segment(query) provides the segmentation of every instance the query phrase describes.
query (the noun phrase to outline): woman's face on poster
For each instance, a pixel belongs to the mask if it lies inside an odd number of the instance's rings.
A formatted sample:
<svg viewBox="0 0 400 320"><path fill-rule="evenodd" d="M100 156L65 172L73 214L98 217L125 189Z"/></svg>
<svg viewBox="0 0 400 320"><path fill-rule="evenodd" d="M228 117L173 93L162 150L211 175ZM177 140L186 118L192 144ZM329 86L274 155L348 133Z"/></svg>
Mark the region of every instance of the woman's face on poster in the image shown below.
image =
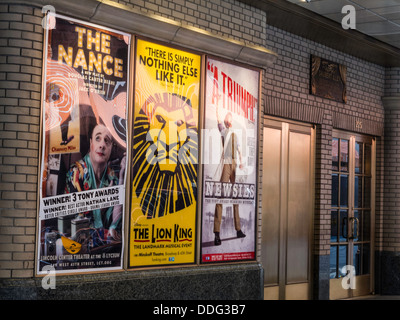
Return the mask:
<svg viewBox="0 0 400 320"><path fill-rule="evenodd" d="M90 149L91 159L94 164L106 164L110 157L112 149L113 141L112 136L109 130L103 125L97 125L94 129L92 134L92 138L90 140Z"/></svg>

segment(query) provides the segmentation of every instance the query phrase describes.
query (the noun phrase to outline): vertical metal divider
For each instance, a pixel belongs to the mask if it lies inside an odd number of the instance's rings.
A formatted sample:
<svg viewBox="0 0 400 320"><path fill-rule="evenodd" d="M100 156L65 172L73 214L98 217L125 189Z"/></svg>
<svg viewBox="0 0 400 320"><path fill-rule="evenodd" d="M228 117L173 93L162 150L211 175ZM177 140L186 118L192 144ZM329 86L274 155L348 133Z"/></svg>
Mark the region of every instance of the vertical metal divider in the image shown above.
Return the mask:
<svg viewBox="0 0 400 320"><path fill-rule="evenodd" d="M261 109L262 95L263 76L265 70L261 69L259 73L258 103L257 117L256 144L256 150L257 154L256 161L256 186L255 213L255 230L254 234L255 259L261 265L261 252L262 230L262 177L260 174L263 162L261 157L264 151L263 149L264 133L264 109ZM264 287L264 276L262 282L262 287Z"/></svg>
<svg viewBox="0 0 400 320"><path fill-rule="evenodd" d="M311 209L312 211L310 215L310 225L309 248L309 272L308 276L309 286L309 299L313 298L313 281L314 261L313 257L314 247L314 233L315 227L314 229L315 219L315 170L316 148L316 127L314 124L310 129L310 162L311 198Z"/></svg>
<svg viewBox="0 0 400 320"><path fill-rule="evenodd" d="M335 271L338 276L339 274L339 267L338 269L339 264L340 248L341 247L340 243L341 221L342 217L341 216L341 211L340 207L341 199L341 180L340 182L341 174L341 169L342 165L340 160L341 158L341 151L342 143L343 143L342 139L338 137L338 155L337 182L338 186L337 195L337 217L338 229L338 233L336 241L337 242L336 249L336 264ZM332 200L331 202L331 216L332 214ZM333 175L331 175L331 182L333 179ZM347 213L347 222L349 218L348 214ZM347 241L347 235L346 233L346 243ZM348 228L348 221L347 223L347 230ZM332 185L331 187L331 193L332 191ZM347 260L347 255L346 258Z"/></svg>
<svg viewBox="0 0 400 320"><path fill-rule="evenodd" d="M353 237L354 231L354 210L355 202L354 204L355 186L355 137L352 135L349 140L349 149L348 158L349 156L348 173L348 206L349 209L348 214L348 245L347 264L354 265L353 256L354 258L354 241ZM349 289L350 297L353 297L353 289ZM352 232L350 233L351 237L349 235L350 230Z"/></svg>
<svg viewBox="0 0 400 320"><path fill-rule="evenodd" d="M37 184L36 218L35 232L35 236L34 267L34 276L37 277L41 275L38 275L39 262L38 258L40 254L39 249L40 242L38 232L39 234L40 208L40 202L42 189L42 185L41 181L43 177L43 152L43 147L45 131L43 119L44 119L44 112L45 88L47 57L47 45L49 33L48 28L48 12L44 15L42 22L45 21L46 28L43 28L42 58L42 68L41 95L40 111L39 124L39 135L38 170L39 176Z"/></svg>
<svg viewBox="0 0 400 320"><path fill-rule="evenodd" d="M197 181L198 185L197 192L196 233L196 240L197 244L195 248L196 251L194 263L199 266L201 263L201 255L202 223L203 185L203 156L202 147L203 143L202 136L204 123L205 107L205 94L206 70L207 66L206 65L207 59L205 54L202 54L201 61L200 86L199 108L198 135L198 174Z"/></svg>
<svg viewBox="0 0 400 320"><path fill-rule="evenodd" d="M127 140L127 149L126 172L127 181L125 181L125 197L124 216L125 220L124 231L124 261L123 265L125 270L129 269L130 255L130 236L131 214L130 216L131 208L131 188L132 174L131 169L132 165L133 139L133 133L134 113L135 85L136 41L135 35L131 35L130 53L129 57L130 61L129 71L128 98L128 106L127 129L128 133Z"/></svg>
<svg viewBox="0 0 400 320"><path fill-rule="evenodd" d="M286 200L288 195L288 164L289 124L282 121L281 157L281 168L284 168L281 171L281 186L280 211L279 234L279 259L278 257L279 265L278 278L279 288L279 300L285 300L286 294L286 268L287 246L287 228L288 216L288 204Z"/></svg>
<svg viewBox="0 0 400 320"><path fill-rule="evenodd" d="M371 197L370 204L370 241L370 290L373 294L375 291L375 250L375 211L376 179L376 138L373 137L371 147L371 194L370 199Z"/></svg>

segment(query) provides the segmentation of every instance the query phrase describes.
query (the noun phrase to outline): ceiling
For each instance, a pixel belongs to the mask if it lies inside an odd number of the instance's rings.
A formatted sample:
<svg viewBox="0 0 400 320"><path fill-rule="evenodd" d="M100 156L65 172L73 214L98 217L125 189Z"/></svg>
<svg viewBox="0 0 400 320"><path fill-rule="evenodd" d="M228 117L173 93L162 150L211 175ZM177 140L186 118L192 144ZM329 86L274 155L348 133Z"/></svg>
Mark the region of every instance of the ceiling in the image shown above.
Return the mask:
<svg viewBox="0 0 400 320"><path fill-rule="evenodd" d="M267 24L311 40L337 50L386 67L400 67L400 0L237 0L265 11L267 16ZM348 13L340 13L345 5L352 5L356 10L356 29L342 29L342 20Z"/></svg>
<svg viewBox="0 0 400 320"><path fill-rule="evenodd" d="M347 5L353 6L356 11L356 30L374 38L400 49L400 0L308 0L286 0L325 17L333 20L341 24L343 18L347 15L347 11L342 14L342 8Z"/></svg>

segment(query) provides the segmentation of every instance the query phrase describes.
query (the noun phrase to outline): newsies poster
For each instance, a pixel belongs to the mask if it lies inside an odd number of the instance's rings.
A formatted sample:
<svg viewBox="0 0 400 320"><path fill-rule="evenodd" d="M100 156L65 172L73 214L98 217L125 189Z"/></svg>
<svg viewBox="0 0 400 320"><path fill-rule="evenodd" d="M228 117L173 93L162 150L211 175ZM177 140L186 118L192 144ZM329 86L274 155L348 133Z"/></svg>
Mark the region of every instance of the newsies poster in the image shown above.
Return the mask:
<svg viewBox="0 0 400 320"><path fill-rule="evenodd" d="M202 263L255 259L256 180L257 150L257 133L259 94L259 72L254 70L212 59L207 60L206 82L205 121L202 139L203 188L201 250L201 259Z"/></svg>
<svg viewBox="0 0 400 320"><path fill-rule="evenodd" d="M136 44L135 85L135 99L133 120L132 181L131 208L130 212L129 263L130 267L194 263L195 257L198 158L198 123L201 56L192 53L139 39Z"/></svg>
<svg viewBox="0 0 400 320"><path fill-rule="evenodd" d="M45 45L42 128L43 128L40 186L40 197L38 227L37 274L45 274L44 267L51 266L59 273L83 272L116 269L122 269L123 253L124 207L127 137L126 127L128 92L130 35L54 14L46 16L47 22Z"/></svg>

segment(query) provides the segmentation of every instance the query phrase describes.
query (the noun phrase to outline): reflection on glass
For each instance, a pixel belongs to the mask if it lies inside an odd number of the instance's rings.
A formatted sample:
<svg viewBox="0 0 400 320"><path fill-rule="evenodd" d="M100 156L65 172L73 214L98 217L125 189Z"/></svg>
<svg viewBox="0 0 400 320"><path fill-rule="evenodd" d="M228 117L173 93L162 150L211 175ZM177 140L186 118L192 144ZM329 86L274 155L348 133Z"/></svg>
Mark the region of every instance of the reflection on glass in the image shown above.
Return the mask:
<svg viewBox="0 0 400 320"><path fill-rule="evenodd" d="M355 145L355 173L362 173L363 155L363 144L358 142L356 142Z"/></svg>
<svg viewBox="0 0 400 320"><path fill-rule="evenodd" d="M338 240L337 235L338 237L338 214L337 210L332 210L331 213L331 242L337 242Z"/></svg>
<svg viewBox="0 0 400 320"><path fill-rule="evenodd" d="M370 211L366 210L364 210L362 216L362 221L360 221L361 225L361 240L364 241L370 241L370 223L371 225L370 216Z"/></svg>
<svg viewBox="0 0 400 320"><path fill-rule="evenodd" d="M369 274L370 272L370 268L369 270L370 264L370 244L368 243L366 243L362 245L362 274Z"/></svg>
<svg viewBox="0 0 400 320"><path fill-rule="evenodd" d="M359 229L361 225L360 224L360 218L359 211L355 209L354 214L355 221L352 222L354 223L353 226L354 226L353 233L354 241L359 241L360 234L360 230Z"/></svg>
<svg viewBox="0 0 400 320"><path fill-rule="evenodd" d="M332 174L332 179L331 204L332 207L337 207L338 205L339 184L339 181L338 174Z"/></svg>
<svg viewBox="0 0 400 320"><path fill-rule="evenodd" d="M341 210L340 213L340 236L339 241L344 242L342 241L347 241L348 227L348 211L346 210Z"/></svg>
<svg viewBox="0 0 400 320"><path fill-rule="evenodd" d="M369 175L371 175L371 145L367 144L365 144L364 149L365 150L364 155L364 174Z"/></svg>
<svg viewBox="0 0 400 320"><path fill-rule="evenodd" d="M348 176L346 175L341 175L340 178L340 206L343 207L347 207L348 205Z"/></svg>
<svg viewBox="0 0 400 320"><path fill-rule="evenodd" d="M333 138L332 141L332 171L339 171L339 161L338 163L339 156L338 152L339 144L339 139L335 138Z"/></svg>
<svg viewBox="0 0 400 320"><path fill-rule="evenodd" d="M345 245L340 245L339 248L338 265L339 277L342 277L346 275L347 273L345 266L347 265L347 246Z"/></svg>
<svg viewBox="0 0 400 320"><path fill-rule="evenodd" d="M360 245L354 245L353 250L353 261L355 269L355 273L356 275L360 275L361 273L361 250Z"/></svg>
<svg viewBox="0 0 400 320"><path fill-rule="evenodd" d="M349 141L347 140L340 140L340 164L341 168L340 171L344 172L348 172L349 158Z"/></svg>
<svg viewBox="0 0 400 320"><path fill-rule="evenodd" d="M362 191L363 193L362 186L362 177L358 176L355 176L354 193L354 206L357 208L361 208L362 206Z"/></svg>
<svg viewBox="0 0 400 320"><path fill-rule="evenodd" d="M370 208L371 204L370 202L371 200L371 178L369 177L365 177L364 180L364 200L363 207L366 208Z"/></svg>
<svg viewBox="0 0 400 320"><path fill-rule="evenodd" d="M372 182L371 159L372 145L355 141L355 149L351 151L352 159L349 159L350 155L350 140L334 138L332 140L332 157L331 226L330 275L330 279L343 277L347 275L346 265L351 263L355 269L355 274L358 275L370 273L370 260L371 256L370 251L371 247L369 242L371 238L370 230L371 226L371 199Z"/></svg>
<svg viewBox="0 0 400 320"><path fill-rule="evenodd" d="M337 246L331 246L330 251L330 279L337 278Z"/></svg>

